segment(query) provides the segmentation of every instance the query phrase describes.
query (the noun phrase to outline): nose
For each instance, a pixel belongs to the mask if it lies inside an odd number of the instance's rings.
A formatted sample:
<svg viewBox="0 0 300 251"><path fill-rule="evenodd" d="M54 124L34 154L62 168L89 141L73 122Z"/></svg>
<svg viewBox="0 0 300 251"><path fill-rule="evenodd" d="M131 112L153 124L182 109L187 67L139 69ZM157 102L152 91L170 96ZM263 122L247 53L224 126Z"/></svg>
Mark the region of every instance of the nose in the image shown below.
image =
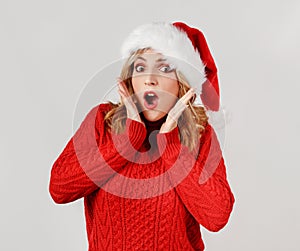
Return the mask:
<svg viewBox="0 0 300 251"><path fill-rule="evenodd" d="M157 79L154 74L149 74L148 76L147 74L145 81L145 85L151 86L155 86L159 84L158 83Z"/></svg>

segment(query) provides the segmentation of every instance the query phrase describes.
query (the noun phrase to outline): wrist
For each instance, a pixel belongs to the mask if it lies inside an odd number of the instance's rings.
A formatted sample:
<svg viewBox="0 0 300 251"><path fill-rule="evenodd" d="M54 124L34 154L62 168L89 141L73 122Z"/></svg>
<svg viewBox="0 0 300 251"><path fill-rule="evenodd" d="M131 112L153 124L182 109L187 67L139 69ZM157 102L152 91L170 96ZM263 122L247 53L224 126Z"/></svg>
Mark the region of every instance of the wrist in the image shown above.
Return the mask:
<svg viewBox="0 0 300 251"><path fill-rule="evenodd" d="M162 133L167 133L173 130L177 127L177 123L176 122L170 123L164 122L166 123L163 123L161 127L159 132Z"/></svg>

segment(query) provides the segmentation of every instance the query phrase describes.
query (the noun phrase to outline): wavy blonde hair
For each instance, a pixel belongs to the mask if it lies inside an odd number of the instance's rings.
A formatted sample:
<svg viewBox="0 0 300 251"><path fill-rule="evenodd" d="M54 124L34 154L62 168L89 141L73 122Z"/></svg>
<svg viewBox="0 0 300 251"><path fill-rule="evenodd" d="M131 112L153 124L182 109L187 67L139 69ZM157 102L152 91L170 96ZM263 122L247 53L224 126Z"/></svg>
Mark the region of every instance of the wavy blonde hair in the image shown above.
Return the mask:
<svg viewBox="0 0 300 251"><path fill-rule="evenodd" d="M188 106L181 115L178 120L178 124L180 128L179 133L180 141L192 151L198 143L198 141L206 126L208 122L208 118L205 111L204 107L195 105L193 104L194 100L188 101ZM107 131L112 129L116 133L120 133L124 131L127 117L126 109L125 105L121 102L115 104L110 102L112 109L106 114L105 118L105 124ZM140 49L131 55L123 65L120 77L124 82L130 94L134 94L131 80L134 67L134 63L138 56L146 52L149 48ZM178 82L179 87L179 91L178 98L181 98L190 88L190 87L186 79L180 71L176 69L176 74Z"/></svg>

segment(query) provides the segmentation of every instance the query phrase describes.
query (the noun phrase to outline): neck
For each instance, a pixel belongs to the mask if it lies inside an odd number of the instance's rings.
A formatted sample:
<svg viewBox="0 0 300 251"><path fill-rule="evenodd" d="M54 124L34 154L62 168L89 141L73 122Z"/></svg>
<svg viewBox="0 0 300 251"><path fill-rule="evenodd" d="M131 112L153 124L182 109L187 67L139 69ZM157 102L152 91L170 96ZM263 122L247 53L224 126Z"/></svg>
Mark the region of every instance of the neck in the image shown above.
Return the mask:
<svg viewBox="0 0 300 251"><path fill-rule="evenodd" d="M145 124L147 131L160 130L161 125L166 121L167 115L166 115L163 117L155 121L151 121L147 120L144 116L142 112L140 115L140 116L142 120Z"/></svg>

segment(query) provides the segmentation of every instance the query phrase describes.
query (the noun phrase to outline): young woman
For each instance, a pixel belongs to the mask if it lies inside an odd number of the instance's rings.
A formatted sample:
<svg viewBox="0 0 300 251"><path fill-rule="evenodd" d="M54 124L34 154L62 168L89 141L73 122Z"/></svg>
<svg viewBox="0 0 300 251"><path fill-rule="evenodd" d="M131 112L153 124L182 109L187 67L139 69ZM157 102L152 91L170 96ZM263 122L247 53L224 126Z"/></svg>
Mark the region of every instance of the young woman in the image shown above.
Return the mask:
<svg viewBox="0 0 300 251"><path fill-rule="evenodd" d="M206 116L206 109L217 110L219 105L219 92L215 66L203 35L200 31L181 23L168 24L158 23L138 27L123 44L123 55L128 58L123 67L118 83L118 89L121 99L118 104L109 103L96 106L88 114L77 131L53 165L50 182L50 193L55 203L65 203L84 198L87 233L90 251L109 250L204 250L199 224L211 231L218 231L226 225L233 207L234 198L226 177L225 165L216 135ZM200 88L203 105L196 104L199 100L195 91Z"/></svg>

